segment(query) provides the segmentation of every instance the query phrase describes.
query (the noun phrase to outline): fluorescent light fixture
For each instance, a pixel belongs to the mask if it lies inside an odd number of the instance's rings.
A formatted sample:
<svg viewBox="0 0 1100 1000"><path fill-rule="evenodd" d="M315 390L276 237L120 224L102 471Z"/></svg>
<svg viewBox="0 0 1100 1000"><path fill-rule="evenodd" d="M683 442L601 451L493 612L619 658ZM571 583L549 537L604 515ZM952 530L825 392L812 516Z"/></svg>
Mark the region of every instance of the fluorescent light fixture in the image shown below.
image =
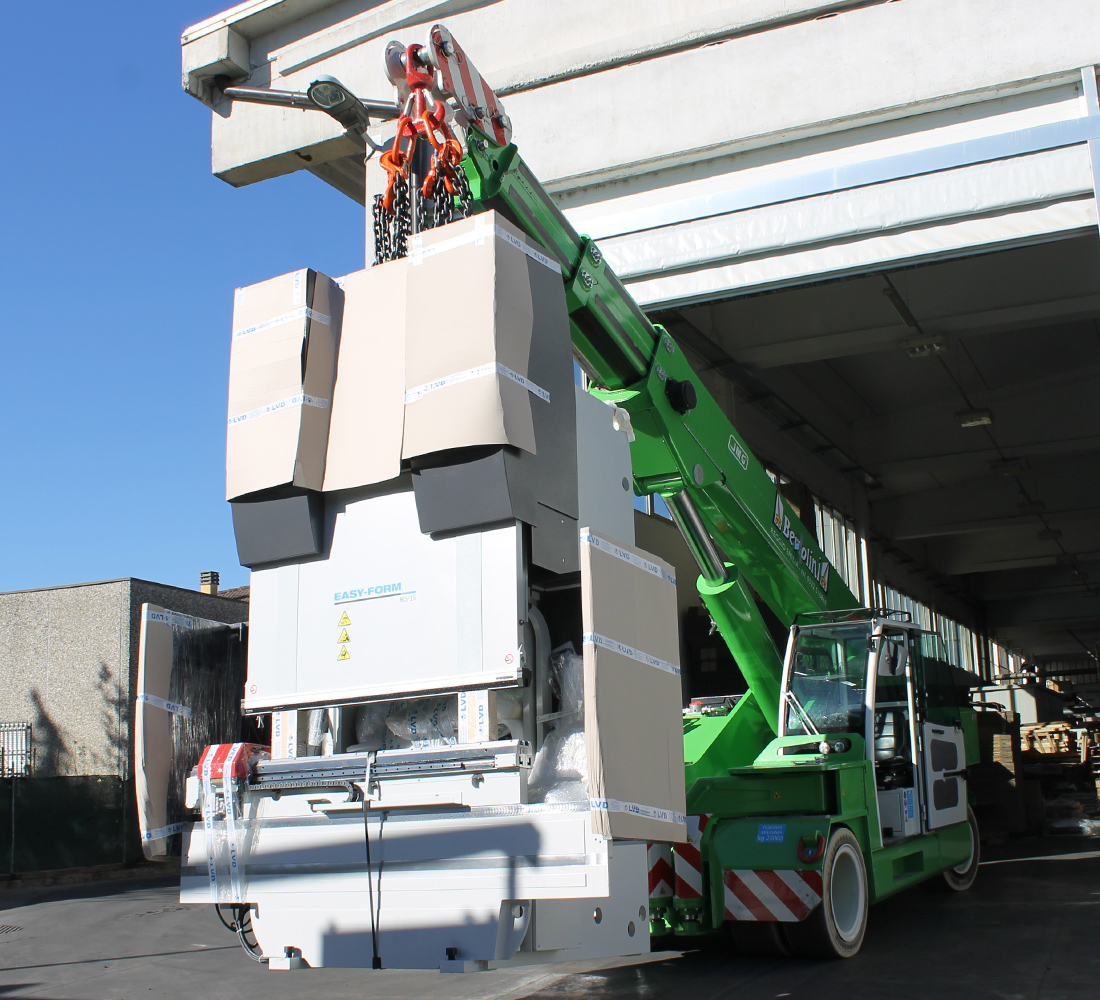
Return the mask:
<svg viewBox="0 0 1100 1000"><path fill-rule="evenodd" d="M981 410L975 410L963 411L956 413L956 417L959 423L960 427L965 428L987 426L993 424L993 418L991 412L985 408Z"/></svg>
<svg viewBox="0 0 1100 1000"><path fill-rule="evenodd" d="M906 339L903 343L908 358L925 358L945 353L947 349L947 343L945 337L938 335L924 335Z"/></svg>

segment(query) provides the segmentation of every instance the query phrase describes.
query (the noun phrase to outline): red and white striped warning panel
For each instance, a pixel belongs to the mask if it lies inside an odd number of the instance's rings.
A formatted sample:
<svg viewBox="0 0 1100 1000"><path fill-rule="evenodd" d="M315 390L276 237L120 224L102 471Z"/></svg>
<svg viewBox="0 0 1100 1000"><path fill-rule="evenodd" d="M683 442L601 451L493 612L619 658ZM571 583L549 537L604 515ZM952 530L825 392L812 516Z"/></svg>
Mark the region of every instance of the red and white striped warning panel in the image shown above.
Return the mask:
<svg viewBox="0 0 1100 1000"><path fill-rule="evenodd" d="M744 921L798 922L805 919L822 900L822 874L816 870L724 870L725 919Z"/></svg>
<svg viewBox="0 0 1100 1000"><path fill-rule="evenodd" d="M672 897L674 876L672 848L667 844L659 843L648 845L649 898L659 898Z"/></svg>
<svg viewBox="0 0 1100 1000"><path fill-rule="evenodd" d="M700 847L703 834L710 819L709 814L688 815L686 821L688 839L686 843L675 845L674 871L675 875L675 896L682 899L698 899L703 897L703 880Z"/></svg>
<svg viewBox="0 0 1100 1000"><path fill-rule="evenodd" d="M429 46L432 61L439 70L443 93L455 95L463 109L478 128L501 145L507 144L511 137L511 127L500 101L448 30L438 23L429 31Z"/></svg>

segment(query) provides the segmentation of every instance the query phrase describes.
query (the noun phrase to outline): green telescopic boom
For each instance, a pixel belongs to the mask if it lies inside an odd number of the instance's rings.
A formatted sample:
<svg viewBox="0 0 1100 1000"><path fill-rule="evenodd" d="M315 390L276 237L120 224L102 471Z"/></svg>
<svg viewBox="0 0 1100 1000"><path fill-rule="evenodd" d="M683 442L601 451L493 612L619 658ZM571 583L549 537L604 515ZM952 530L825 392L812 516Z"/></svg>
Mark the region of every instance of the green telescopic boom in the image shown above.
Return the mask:
<svg viewBox="0 0 1100 1000"><path fill-rule="evenodd" d="M700 567L699 592L773 732L778 724L781 657L755 603L754 591L787 628L803 612L856 608L859 603L832 568L811 535L701 382L671 335L650 322L606 262L595 241L577 233L520 157L515 145L498 146L472 129L464 165L477 211L499 208L558 261L564 276L574 352L591 383L591 393L628 411L635 436L631 449L635 494L662 496Z"/></svg>

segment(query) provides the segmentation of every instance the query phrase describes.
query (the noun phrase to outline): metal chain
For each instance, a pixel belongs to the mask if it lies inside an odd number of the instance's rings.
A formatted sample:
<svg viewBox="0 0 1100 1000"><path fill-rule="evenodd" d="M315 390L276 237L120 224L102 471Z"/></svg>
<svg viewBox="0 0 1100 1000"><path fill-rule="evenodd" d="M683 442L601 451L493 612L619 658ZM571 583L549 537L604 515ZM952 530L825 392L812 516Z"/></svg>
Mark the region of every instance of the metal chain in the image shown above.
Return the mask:
<svg viewBox="0 0 1100 1000"><path fill-rule="evenodd" d="M457 189L458 196L457 217L463 219L469 217L472 199L472 194L467 175L460 165L455 172L454 184Z"/></svg>
<svg viewBox="0 0 1100 1000"><path fill-rule="evenodd" d="M372 209L373 219L374 249L374 266L379 265L391 259L390 234L390 228L389 219L383 205L383 195L379 194L374 197Z"/></svg>
<svg viewBox="0 0 1100 1000"><path fill-rule="evenodd" d="M445 179L441 170L436 176L432 192L433 205L432 222L433 228L450 223L453 219L454 201L453 196L447 192Z"/></svg>
<svg viewBox="0 0 1100 1000"><path fill-rule="evenodd" d="M411 228L411 217L408 182L401 173L394 177L394 213L392 217L385 211L382 195L376 195L372 205L375 265L405 257ZM467 176L459 167L451 181L458 196L448 193L442 171L438 174L432 189L432 211L423 215L424 228L432 228L469 217L472 197Z"/></svg>
<svg viewBox="0 0 1100 1000"><path fill-rule="evenodd" d="M385 210L382 195L375 195L372 207L374 242L374 266L407 256L407 244L411 226L408 185L403 176L398 175L394 184L394 215L390 216Z"/></svg>
<svg viewBox="0 0 1100 1000"><path fill-rule="evenodd" d="M411 228L411 211L408 182L403 175L397 174L394 189L394 215L392 223L391 250L391 260L406 257L408 251L407 246Z"/></svg>

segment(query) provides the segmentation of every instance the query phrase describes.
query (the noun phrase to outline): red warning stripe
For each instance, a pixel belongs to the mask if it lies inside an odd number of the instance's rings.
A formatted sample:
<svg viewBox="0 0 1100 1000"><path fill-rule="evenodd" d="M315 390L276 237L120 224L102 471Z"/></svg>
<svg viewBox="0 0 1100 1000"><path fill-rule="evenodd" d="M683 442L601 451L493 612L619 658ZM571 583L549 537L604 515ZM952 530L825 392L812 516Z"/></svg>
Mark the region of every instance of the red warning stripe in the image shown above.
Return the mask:
<svg viewBox="0 0 1100 1000"><path fill-rule="evenodd" d="M821 870L798 870L796 873L819 898L823 896L823 880Z"/></svg>
<svg viewBox="0 0 1100 1000"><path fill-rule="evenodd" d="M722 874L725 885L737 899L757 921L775 921L777 917L751 892L734 872L727 871Z"/></svg>
<svg viewBox="0 0 1100 1000"><path fill-rule="evenodd" d="M675 896L682 899L702 899L703 882L701 853L699 846L710 818L710 814L694 814L687 817L687 826L688 842L674 845Z"/></svg>
<svg viewBox="0 0 1100 1000"><path fill-rule="evenodd" d="M666 859L662 858L649 869L649 893L651 897L655 896L662 885L671 887L674 880L674 875L672 866Z"/></svg>
<svg viewBox="0 0 1100 1000"><path fill-rule="evenodd" d="M470 61L461 47L448 32L446 38L438 25L432 29L431 36L445 88L456 96L463 97L473 106L482 108L486 116L477 126L492 134L497 144L504 145L507 141L507 136L497 117L501 112L496 95ZM452 55L446 57L442 52L441 43L445 40L452 44Z"/></svg>
<svg viewBox="0 0 1100 1000"><path fill-rule="evenodd" d="M760 879L791 912L799 921L804 920L810 912L810 908L806 905L777 873L773 871L762 870L755 873Z"/></svg>
<svg viewBox="0 0 1100 1000"><path fill-rule="evenodd" d="M728 920L797 922L806 919L822 899L822 879L819 871L807 870L724 870L723 877L725 892L725 915Z"/></svg>
<svg viewBox="0 0 1100 1000"><path fill-rule="evenodd" d="M701 856L698 849L688 844L677 844L676 849L675 896L687 899L701 898ZM691 884L685 877L684 865L690 868L692 873L698 873L700 881L699 888Z"/></svg>

